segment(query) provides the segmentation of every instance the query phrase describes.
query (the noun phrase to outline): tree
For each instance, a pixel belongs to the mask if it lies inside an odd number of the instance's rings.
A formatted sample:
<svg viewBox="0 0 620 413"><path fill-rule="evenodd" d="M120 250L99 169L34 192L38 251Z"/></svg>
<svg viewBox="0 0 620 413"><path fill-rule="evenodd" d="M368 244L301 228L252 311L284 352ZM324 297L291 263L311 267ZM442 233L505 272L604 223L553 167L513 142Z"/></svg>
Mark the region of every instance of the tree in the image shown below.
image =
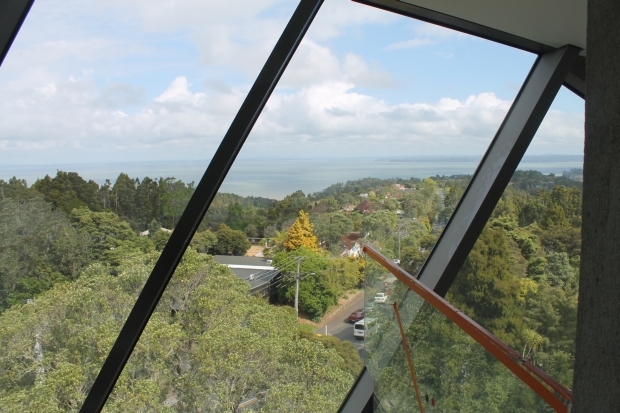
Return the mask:
<svg viewBox="0 0 620 413"><path fill-rule="evenodd" d="M217 238L217 243L213 248L214 254L223 255L244 255L251 246L251 244L247 239L246 234L242 231L232 229L222 223L215 234Z"/></svg>
<svg viewBox="0 0 620 413"><path fill-rule="evenodd" d="M42 194L46 201L53 203L55 207L69 213L75 208L83 207L87 207L97 212L101 209L97 194L100 185L91 180L87 182L75 172L69 172L57 171L57 175L52 179L48 174L42 179L36 181L32 189Z"/></svg>
<svg viewBox="0 0 620 413"><path fill-rule="evenodd" d="M192 182L186 185L182 180L176 180L173 176L165 179L160 178L159 185L161 193L161 200L163 205L162 210L163 214L162 221L169 228L174 228L185 208L194 191L194 183Z"/></svg>
<svg viewBox="0 0 620 413"><path fill-rule="evenodd" d="M133 224L136 217L136 188L137 182L132 179L125 173L121 173L118 177L112 189L113 199L113 204L114 212Z"/></svg>
<svg viewBox="0 0 620 413"><path fill-rule="evenodd" d="M165 231L161 229L157 229L152 233L150 238L154 246L157 251L162 251L165 247L169 240L171 236L171 232Z"/></svg>
<svg viewBox="0 0 620 413"><path fill-rule="evenodd" d="M409 246L402 248L401 261L401 265L410 275L417 276L427 258L430 253L430 250L421 251L420 247Z"/></svg>
<svg viewBox="0 0 620 413"><path fill-rule="evenodd" d="M0 179L0 200L8 199L12 199L17 202L20 203L24 202L34 197L41 196L38 192L28 187L26 180L20 179L15 178L17 177L11 177L8 182Z"/></svg>
<svg viewBox="0 0 620 413"><path fill-rule="evenodd" d="M353 222L342 213L326 213L324 214L316 214L311 216L310 219L313 225L314 232L321 244L325 243L328 249L334 253L342 251L341 245L343 236L347 235L353 231Z"/></svg>
<svg viewBox="0 0 620 413"><path fill-rule="evenodd" d="M558 287L565 289L574 289L577 285L577 280L573 268L571 267L568 255L564 252L558 253L550 253L547 257L547 263L546 280L551 286Z"/></svg>
<svg viewBox="0 0 620 413"><path fill-rule="evenodd" d="M295 250L301 247L305 247L311 250L316 251L318 248L318 242L317 238L314 234L314 228L307 215L304 211L300 211L297 219L289 229L287 238L284 242L284 247L288 250Z"/></svg>
<svg viewBox="0 0 620 413"><path fill-rule="evenodd" d="M148 241L145 237L139 237L127 222L120 219L119 216L112 212L93 212L86 208L73 209L70 217L72 223L76 229L89 235L91 242L91 246L92 256L94 260L99 260L111 264L117 263L117 256L125 251L132 250L141 251L149 247L144 243Z"/></svg>
<svg viewBox="0 0 620 413"><path fill-rule="evenodd" d="M244 231L248 237L255 238L259 236L258 230L256 226L252 224L248 224L244 229Z"/></svg>
<svg viewBox="0 0 620 413"><path fill-rule="evenodd" d="M547 229L557 227L570 227L570 224L566 217L564 210L559 204L554 203L546 209L540 222L541 228Z"/></svg>
<svg viewBox="0 0 620 413"><path fill-rule="evenodd" d="M81 270L91 259L90 252L91 240L87 235L72 227L64 213L53 208L51 203L47 203L39 196L20 203L12 199L0 200L0 311L8 306L34 297L50 288L56 283L75 279Z"/></svg>
<svg viewBox="0 0 620 413"><path fill-rule="evenodd" d="M361 226L361 231L366 233L369 232L372 240L384 240L391 237L397 223L397 216L393 211L381 210L376 212L364 215Z"/></svg>
<svg viewBox="0 0 620 413"><path fill-rule="evenodd" d="M342 358L353 356L337 344L300 337L298 323L291 308L271 306L266 301L249 295L249 285L235 276L229 269L214 262L211 256L188 250L152 316L124 369L105 407L108 412L145 411L172 412L203 411L235 411L240 402L258 396L260 411L267 413L294 411L317 413L336 411L354 380L353 360ZM158 254L137 254L120 262L118 275L112 278L99 263L89 267L77 281L58 285L32 303L15 306L0 316L0 345L4 354L0 359L0 404L5 412L77 412L149 274ZM37 342L40 356L32 353Z"/></svg>
<svg viewBox="0 0 620 413"><path fill-rule="evenodd" d="M136 211L136 223L140 231L147 229L148 224L154 220L161 219L161 213L160 209L161 203L158 182L146 176L137 186L135 195Z"/></svg>
<svg viewBox="0 0 620 413"><path fill-rule="evenodd" d="M478 323L509 344L515 345L521 342L519 338L523 327L523 314L519 302L520 283L519 278L512 273L510 262L510 251L504 232L501 228L492 228L488 225L482 232L451 287L448 296L448 300Z"/></svg>
<svg viewBox="0 0 620 413"><path fill-rule="evenodd" d="M203 253L207 253L217 245L218 239L215 233L208 231L196 232L190 244L197 252Z"/></svg>
<svg viewBox="0 0 620 413"><path fill-rule="evenodd" d="M58 170L57 176L52 179L48 174L44 178L36 181L33 185L33 189L43 194L45 200L52 203L57 208L67 213L71 213L74 208L86 207L88 205L79 199L76 192L72 187L72 183L67 173Z"/></svg>

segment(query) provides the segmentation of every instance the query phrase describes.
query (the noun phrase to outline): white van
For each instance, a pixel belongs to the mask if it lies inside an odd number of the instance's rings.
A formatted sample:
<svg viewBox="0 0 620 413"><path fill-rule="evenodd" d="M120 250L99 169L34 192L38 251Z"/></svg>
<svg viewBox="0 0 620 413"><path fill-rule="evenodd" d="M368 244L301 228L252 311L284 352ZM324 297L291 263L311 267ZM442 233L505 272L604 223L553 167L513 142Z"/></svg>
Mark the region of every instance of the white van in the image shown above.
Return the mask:
<svg viewBox="0 0 620 413"><path fill-rule="evenodd" d="M376 333L378 326L375 318L365 318L355 323L353 327L354 329L354 337L358 339L362 339L365 337L369 337Z"/></svg>

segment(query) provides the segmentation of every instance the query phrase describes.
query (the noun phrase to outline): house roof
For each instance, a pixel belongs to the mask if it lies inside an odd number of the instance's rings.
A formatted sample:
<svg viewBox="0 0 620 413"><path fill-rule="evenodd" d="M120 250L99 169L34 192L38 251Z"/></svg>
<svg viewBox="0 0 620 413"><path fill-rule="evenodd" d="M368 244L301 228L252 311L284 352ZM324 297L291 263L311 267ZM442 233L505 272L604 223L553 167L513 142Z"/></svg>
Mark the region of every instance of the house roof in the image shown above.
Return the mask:
<svg viewBox="0 0 620 413"><path fill-rule="evenodd" d="M268 283L281 272L272 266L268 258L260 257L231 256L225 255L215 255L214 260L219 263L228 266L235 275L240 279L247 281L251 287L251 291L254 291L264 284Z"/></svg>

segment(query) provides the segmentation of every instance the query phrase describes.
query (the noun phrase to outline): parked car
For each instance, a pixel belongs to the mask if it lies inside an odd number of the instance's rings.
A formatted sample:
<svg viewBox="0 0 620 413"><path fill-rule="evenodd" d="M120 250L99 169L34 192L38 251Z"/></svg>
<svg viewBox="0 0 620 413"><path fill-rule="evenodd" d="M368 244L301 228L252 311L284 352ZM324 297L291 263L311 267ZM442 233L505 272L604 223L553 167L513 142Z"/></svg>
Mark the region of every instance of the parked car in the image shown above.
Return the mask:
<svg viewBox="0 0 620 413"><path fill-rule="evenodd" d="M387 302L389 297L389 293L378 293L375 295L374 302L377 303L385 303Z"/></svg>
<svg viewBox="0 0 620 413"><path fill-rule="evenodd" d="M365 318L355 323L353 327L354 331L354 338L359 339L369 338L377 332L378 328L377 319L373 318Z"/></svg>
<svg viewBox="0 0 620 413"><path fill-rule="evenodd" d="M349 323L354 323L363 319L364 317L364 309L357 309L349 315L347 319Z"/></svg>

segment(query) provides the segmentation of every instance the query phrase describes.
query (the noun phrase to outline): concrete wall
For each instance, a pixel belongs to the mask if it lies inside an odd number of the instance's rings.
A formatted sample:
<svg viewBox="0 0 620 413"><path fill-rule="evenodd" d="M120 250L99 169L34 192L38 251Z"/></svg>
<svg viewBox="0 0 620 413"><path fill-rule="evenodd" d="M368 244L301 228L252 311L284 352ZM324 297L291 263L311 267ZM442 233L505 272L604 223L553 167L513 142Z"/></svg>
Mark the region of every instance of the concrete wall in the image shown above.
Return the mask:
<svg viewBox="0 0 620 413"><path fill-rule="evenodd" d="M595 412L620 412L620 49L620 0L588 0L587 54L586 63L586 109L582 249L578 315L576 361L574 388L574 405L572 413Z"/></svg>

